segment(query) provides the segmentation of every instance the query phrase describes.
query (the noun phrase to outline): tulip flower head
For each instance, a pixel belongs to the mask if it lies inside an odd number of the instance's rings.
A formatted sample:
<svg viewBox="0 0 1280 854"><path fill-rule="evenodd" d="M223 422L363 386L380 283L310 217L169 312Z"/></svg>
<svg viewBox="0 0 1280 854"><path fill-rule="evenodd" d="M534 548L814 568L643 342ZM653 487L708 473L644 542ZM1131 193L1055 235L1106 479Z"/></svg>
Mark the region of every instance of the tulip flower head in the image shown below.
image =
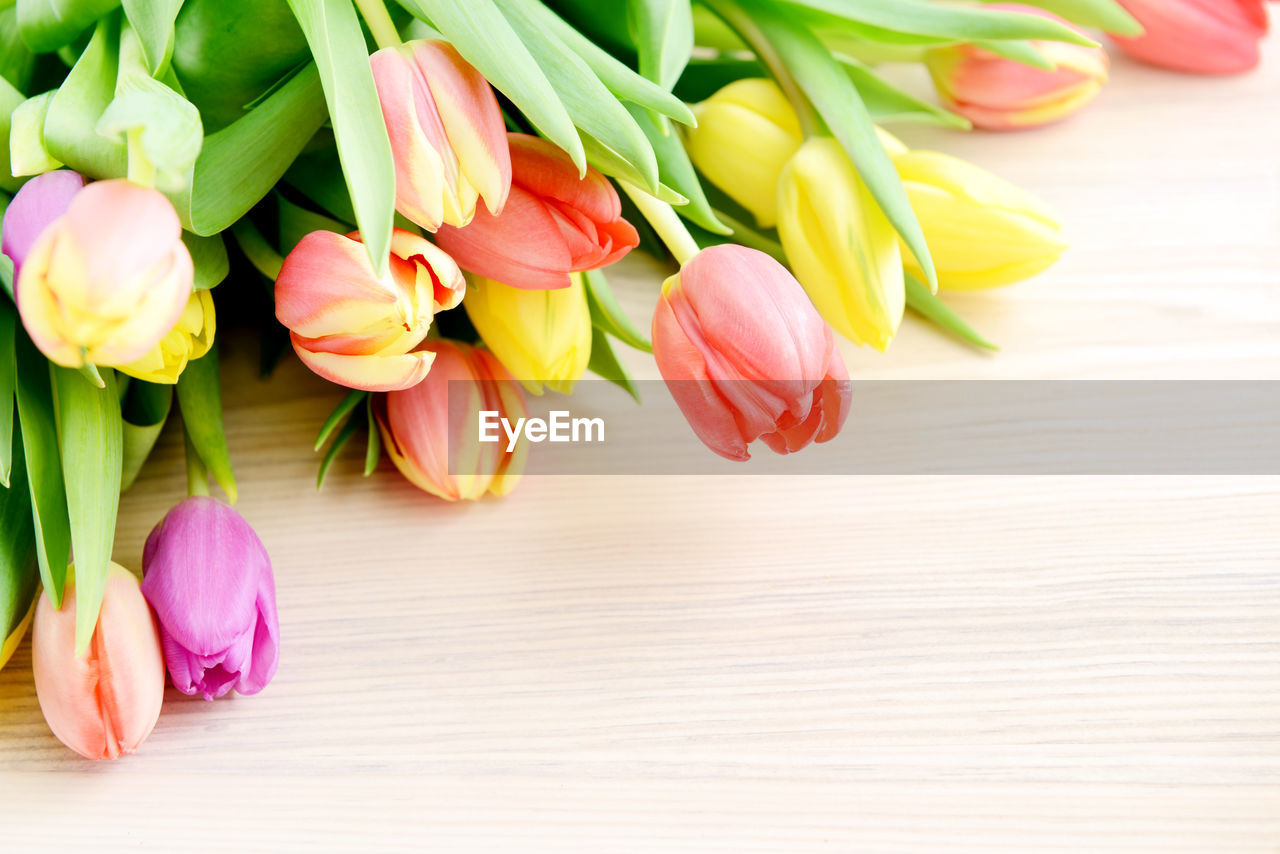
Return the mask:
<svg viewBox="0 0 1280 854"><path fill-rule="evenodd" d="M510 373L533 394L541 394L544 386L558 392L570 393L587 368L592 346L592 326L582 274L572 274L573 283L569 288L553 290L527 290L477 277L472 278L464 304L469 318L490 350Z"/></svg>
<svg viewBox="0 0 1280 854"><path fill-rule="evenodd" d="M189 362L207 355L212 346L216 330L216 318L212 295L207 289L192 293L184 310L176 325L152 350L139 359L126 365L116 366L119 371L144 381L163 384L175 384Z"/></svg>
<svg viewBox="0 0 1280 854"><path fill-rule="evenodd" d="M423 382L409 389L391 392L375 401L374 411L387 453L404 476L420 489L449 501L476 500L486 494L505 495L516 485L524 466L528 443L522 438L510 452L505 438L495 443L479 443L477 429L480 411L492 411L514 423L528 414L520 387L490 352L459 342L436 340L425 345L435 356L434 368Z"/></svg>
<svg viewBox="0 0 1280 854"><path fill-rule="evenodd" d="M1092 100L1108 80L1109 62L1102 48L1050 41L1035 41L1034 45L1045 58L1055 66L1053 70L1037 68L1003 57L975 45L963 44L929 50L925 59L944 106L970 120L976 127L988 130L1017 130L1041 126L1062 120ZM995 3L985 8L1037 15L1071 26L1056 15L1034 7L1011 3Z"/></svg>
<svg viewBox="0 0 1280 854"><path fill-rule="evenodd" d="M756 250L728 244L704 249L665 282L653 321L652 333L656 363L675 400L698 437L716 453L731 460L748 460L748 445L760 438L776 453L786 454L835 437L849 414L852 390L849 376L830 329L814 309L801 286L779 262Z"/></svg>
<svg viewBox="0 0 1280 854"><path fill-rule="evenodd" d="M770 228L777 223L777 180L785 165L804 141L799 120L792 106L775 82L761 78L744 78L728 84L693 109L698 123L687 135L689 156L698 169L717 187L752 213L761 227Z"/></svg>
<svg viewBox="0 0 1280 854"><path fill-rule="evenodd" d="M420 236L398 228L393 232L389 270L382 278L375 273L357 234L344 236L324 231L311 232L287 255L275 285L276 317L290 330L292 343L301 360L315 373L335 383L355 389L386 391L411 387L425 378L433 357L429 351L414 351L428 333L435 312L457 306L465 290L465 279L451 257Z"/></svg>
<svg viewBox="0 0 1280 854"><path fill-rule="evenodd" d="M120 179L94 182L73 193L78 174L56 171L26 183L4 215L5 249L16 265L15 298L24 326L34 343L53 362L68 367L125 365L144 356L166 336L180 318L192 292L194 270L191 257L181 239L181 226L171 203L157 191Z"/></svg>
<svg viewBox="0 0 1280 854"><path fill-rule="evenodd" d="M76 600L73 577L69 575L61 610L54 608L48 596L40 596L33 628L32 652L35 687L40 707L54 735L70 748L88 759L113 759L136 750L153 729L160 713L164 687L164 659L157 623L141 593L135 576L114 562L110 566L98 622L84 658L75 657Z"/></svg>
<svg viewBox="0 0 1280 854"><path fill-rule="evenodd" d="M898 236L838 142L828 137L815 137L808 140L785 167L779 186L779 234L790 265L820 314L837 331L853 341L885 350L898 330L905 308L904 271Z"/></svg>
<svg viewBox="0 0 1280 854"><path fill-rule="evenodd" d="M1151 65L1195 74L1218 75L1236 74L1256 67L1259 61L1259 42L1268 31L1268 19L1263 0L1120 0L1121 4L1143 25L1144 34L1132 37L1114 37L1117 44L1128 54Z"/></svg>
<svg viewBox="0 0 1280 854"><path fill-rule="evenodd" d="M158 617L165 662L174 686L186 695L200 694L208 701L234 690L241 694L256 694L273 678L278 662L279 632L273 575L267 552L253 529L234 508L207 496L192 496L174 507L151 532L144 547L142 592Z"/></svg>
<svg viewBox="0 0 1280 854"><path fill-rule="evenodd" d="M590 167L581 179L570 157L550 142L523 134L509 134L513 186L501 215L478 211L470 224L461 228L443 226L436 235L438 243L468 272L515 287L530 289L568 288L571 284L570 273L600 268L616 262L639 243L638 233L621 215L621 203L616 191L604 176Z"/></svg>
<svg viewBox="0 0 1280 854"><path fill-rule="evenodd" d="M493 215L503 209L511 183L511 167L504 122L496 99L488 82L447 42L423 39L379 50L371 58L372 71L392 149L396 175L396 209L429 232L442 225L463 226L471 221L479 198Z"/></svg>

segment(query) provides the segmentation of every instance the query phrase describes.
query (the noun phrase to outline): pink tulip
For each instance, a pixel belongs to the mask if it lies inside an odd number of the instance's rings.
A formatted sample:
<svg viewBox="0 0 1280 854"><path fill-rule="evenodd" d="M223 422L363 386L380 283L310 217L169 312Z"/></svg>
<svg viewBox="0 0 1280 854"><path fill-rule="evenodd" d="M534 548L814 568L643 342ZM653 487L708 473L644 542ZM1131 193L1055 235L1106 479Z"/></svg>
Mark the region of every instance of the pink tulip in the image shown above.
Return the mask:
<svg viewBox="0 0 1280 854"><path fill-rule="evenodd" d="M322 230L306 235L286 258L275 285L276 317L291 330L292 345L302 361L313 371L328 380L355 389L386 391L411 387L427 376L433 354L414 350L427 334L435 312L457 306L465 290L465 279L449 255L416 234L397 228L393 234L388 275L376 276L357 233L344 236Z"/></svg>
<svg viewBox="0 0 1280 854"><path fill-rule="evenodd" d="M1055 66L1054 70L1039 69L1000 56L980 47L964 44L931 50L926 55L926 62L944 106L970 120L976 127L989 130L1019 130L1046 125L1063 119L1085 105L1097 95L1108 78L1109 62L1102 48L1048 41L1037 41L1032 44ZM1071 26L1061 18L1038 8L1012 3L995 3L985 8L1037 15Z"/></svg>
<svg viewBox="0 0 1280 854"><path fill-rule="evenodd" d="M447 42L418 39L399 46L381 49L371 56L371 66L393 152L396 174L396 208L406 217L430 232L442 225L463 226L470 222L481 197L492 215L502 211L511 183L511 165L504 122L496 99L487 81Z"/></svg>
<svg viewBox="0 0 1280 854"><path fill-rule="evenodd" d="M75 656L76 599L72 579L69 575L62 608L55 609L47 596L39 597L32 636L33 667L37 700L54 735L70 748L88 759L112 759L134 752L152 731L161 710L164 686L164 659L157 625L133 575L117 564L111 564L98 621L85 657Z"/></svg>
<svg viewBox="0 0 1280 854"><path fill-rule="evenodd" d="M166 663L175 688L187 695L200 694L208 701L234 690L241 694L255 694L264 688L277 670L279 637L274 582L269 557L259 538L242 516L230 506L207 496L194 496L176 505L151 532L144 547L142 592L157 614Z"/></svg>
<svg viewBox="0 0 1280 854"><path fill-rule="evenodd" d="M848 372L830 331L794 277L778 262L756 250L729 244L704 249L666 282L653 319L652 336L657 365L675 400L698 437L717 454L736 461L749 459L748 445L759 438L780 455L797 451L814 441L826 442L837 436L850 410L852 390Z"/></svg>
<svg viewBox="0 0 1280 854"><path fill-rule="evenodd" d="M1268 30L1268 19L1263 0L1120 0L1121 4L1144 26L1145 34L1135 37L1116 37L1115 41L1127 54L1150 64L1179 71L1210 75L1236 74L1253 68L1259 63L1259 42Z"/></svg>
<svg viewBox="0 0 1280 854"><path fill-rule="evenodd" d="M614 263L640 242L635 228L621 218L621 204L615 189L603 175L591 168L581 180L569 156L548 141L521 134L509 134L513 181L508 201L500 216L478 212L470 225L462 228L442 227L437 234L438 244L452 255L463 268L485 278L525 289L564 289L571 285L570 273L594 269Z"/></svg>
<svg viewBox="0 0 1280 854"><path fill-rule="evenodd" d="M514 487L522 471L528 445L522 440L509 452L507 436L494 443L478 442L479 415L484 410L496 412L512 424L527 415L524 397L519 385L490 352L459 342L435 340L425 346L436 355L433 369L422 383L408 390L390 392L376 401L374 411L388 454L401 473L420 489L450 501L478 499L488 492L503 496Z"/></svg>
<svg viewBox="0 0 1280 854"><path fill-rule="evenodd" d="M66 212L72 200L85 186L85 177L71 170L58 170L39 175L26 182L15 195L4 213L0 249L13 262L15 281L19 276L23 262L43 230Z"/></svg>

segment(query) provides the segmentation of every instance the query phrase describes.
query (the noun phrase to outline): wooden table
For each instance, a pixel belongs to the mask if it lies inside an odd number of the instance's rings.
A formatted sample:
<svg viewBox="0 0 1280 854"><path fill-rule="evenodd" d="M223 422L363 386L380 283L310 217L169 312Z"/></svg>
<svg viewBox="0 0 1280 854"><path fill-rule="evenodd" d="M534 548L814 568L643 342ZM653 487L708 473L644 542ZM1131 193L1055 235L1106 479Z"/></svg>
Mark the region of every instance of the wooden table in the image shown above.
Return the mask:
<svg viewBox="0 0 1280 854"><path fill-rule="evenodd" d="M115 763L84 763L53 739L37 710L26 644L0 676L0 850L357 850L928 852L1274 852L1280 844L1280 479L1261 477L551 477L526 480L509 499L452 507L415 491L387 465L366 481L353 448L318 494L310 439L339 394L289 360L269 385L254 380L252 351L227 355L227 418L245 514L267 543L276 566L283 649L278 677L263 695L208 703L169 691L160 723L140 754ZM1272 42L1264 71L1216 81L1156 73L1117 57L1114 84L1081 116L1052 130L1008 136L904 130L907 141L959 153L1036 191L1064 214L1076 247L1059 267L1029 285L952 301L1004 351L979 356L909 319L889 356L848 350L855 376L867 378L1280 378L1280 42ZM183 492L179 445L169 434L121 511L116 558L137 569L145 533ZM637 258L617 277L627 309L646 319L662 270ZM650 360L632 359L640 375L656 376Z"/></svg>

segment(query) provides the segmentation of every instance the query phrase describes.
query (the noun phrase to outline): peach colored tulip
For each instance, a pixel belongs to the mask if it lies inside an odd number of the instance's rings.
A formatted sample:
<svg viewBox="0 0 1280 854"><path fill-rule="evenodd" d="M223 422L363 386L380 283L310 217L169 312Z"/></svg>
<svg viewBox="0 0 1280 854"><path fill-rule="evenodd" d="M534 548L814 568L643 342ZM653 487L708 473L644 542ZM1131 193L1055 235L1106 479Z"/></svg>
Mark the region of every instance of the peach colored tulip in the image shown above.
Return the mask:
<svg viewBox="0 0 1280 854"><path fill-rule="evenodd" d="M178 322L192 292L194 271L191 257L181 239L181 226L172 205L160 192L120 179L96 182L71 195L63 193L75 180L67 177L66 188L58 188L58 205L65 204L64 212L44 226L15 263L20 268L15 284L15 298L23 323L32 340L51 361L67 367L80 367L88 363L105 366L125 365L149 353ZM6 212L5 226L28 215L27 193L43 195L51 188L37 179L24 186ZM48 209L32 217L39 220L52 211Z"/></svg>
<svg viewBox="0 0 1280 854"><path fill-rule="evenodd" d="M429 342L425 348L435 356L435 364L425 380L411 389L390 392L376 401L374 410L387 453L403 475L422 490L450 501L478 499L488 492L503 496L513 488L522 472L528 444L522 440L508 453L506 437L495 443L478 442L478 419L481 411L495 411L512 423L527 415L524 397L519 385L490 352L459 342L439 340Z"/></svg>
<svg viewBox="0 0 1280 854"><path fill-rule="evenodd" d="M396 174L396 209L426 230L434 231L442 224L461 227L471 221L479 198L493 215L502 211L511 183L511 165L504 122L496 99L487 81L447 42L423 39L379 50L371 58L371 66L393 152Z"/></svg>
<svg viewBox="0 0 1280 854"><path fill-rule="evenodd" d="M1222 75L1239 73L1256 67L1259 61L1259 42L1268 31L1268 19L1263 0L1120 0L1121 4L1144 26L1145 34L1134 37L1116 37L1115 41L1128 54L1146 63L1175 70L1205 75Z"/></svg>
<svg viewBox="0 0 1280 854"><path fill-rule="evenodd" d="M465 290L465 279L449 255L416 234L398 228L393 232L389 270L385 277L376 276L357 233L344 236L322 230L306 235L286 258L275 285L276 317L290 330L293 346L302 361L318 375L343 386L375 392L409 388L425 378L433 357L430 351L414 351L428 333L435 312L457 306Z"/></svg>
<svg viewBox="0 0 1280 854"><path fill-rule="evenodd" d="M133 574L119 565L111 563L98 622L84 659L74 655L76 602L73 577L69 575L62 608L55 609L47 596L40 596L33 628L32 650L35 685L39 705L54 735L71 749L90 759L116 758L135 751L151 732L160 714L164 686L165 664L158 627Z"/></svg>
<svg viewBox="0 0 1280 854"><path fill-rule="evenodd" d="M654 353L660 371L678 405L700 439L718 454L732 460L749 459L748 445L760 438L776 453L785 454L837 436L851 407L852 384L831 330L816 311L799 283L782 265L759 251L728 244L704 249L665 282L652 325Z"/></svg>
<svg viewBox="0 0 1280 854"><path fill-rule="evenodd" d="M926 62L944 106L970 120L976 127L988 130L1015 130L1036 127L1062 120L1092 100L1108 79L1109 62L1102 48L1048 41L1035 41L1034 45L1046 59L1055 65L1055 70L1038 69L998 55L980 47L965 44L930 50L926 55ZM1072 26L1061 18L1038 8L1011 3L995 3L985 8L1039 15Z"/></svg>
<svg viewBox="0 0 1280 854"><path fill-rule="evenodd" d="M497 216L480 211L466 228L442 227L437 234L439 245L452 255L461 267L475 274L516 287L531 289L568 288L572 282L568 274L608 266L622 257L640 242L635 228L622 218L619 196L607 179L593 168L581 179L569 156L548 141L521 134L509 134L513 185L504 210Z"/></svg>

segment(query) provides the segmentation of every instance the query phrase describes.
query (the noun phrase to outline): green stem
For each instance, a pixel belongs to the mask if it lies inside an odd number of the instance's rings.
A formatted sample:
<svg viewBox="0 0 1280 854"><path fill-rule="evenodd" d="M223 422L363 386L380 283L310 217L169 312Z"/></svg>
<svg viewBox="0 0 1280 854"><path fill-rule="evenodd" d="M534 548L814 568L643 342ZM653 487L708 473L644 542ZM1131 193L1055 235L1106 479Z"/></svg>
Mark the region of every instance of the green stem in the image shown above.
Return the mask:
<svg viewBox="0 0 1280 854"><path fill-rule="evenodd" d="M232 234L240 248L252 265L263 275L273 282L277 279L283 264L283 258L267 241L254 225L247 219L241 219L234 224L231 229Z"/></svg>
<svg viewBox="0 0 1280 854"><path fill-rule="evenodd" d="M150 188L154 188L156 179L156 168L147 156L141 144L142 129L138 128L127 132L127 179L133 183Z"/></svg>
<svg viewBox="0 0 1280 854"><path fill-rule="evenodd" d="M625 181L619 180L619 185L627 194L680 264L682 266L701 250L671 205L658 199L641 189Z"/></svg>
<svg viewBox="0 0 1280 854"><path fill-rule="evenodd" d="M381 0L355 0L356 5L365 21L379 48L397 47L403 42L390 16Z"/></svg>
<svg viewBox="0 0 1280 854"><path fill-rule="evenodd" d="M185 445L187 479L189 496L209 496L210 492L209 486L208 471L184 426L183 430Z"/></svg>

